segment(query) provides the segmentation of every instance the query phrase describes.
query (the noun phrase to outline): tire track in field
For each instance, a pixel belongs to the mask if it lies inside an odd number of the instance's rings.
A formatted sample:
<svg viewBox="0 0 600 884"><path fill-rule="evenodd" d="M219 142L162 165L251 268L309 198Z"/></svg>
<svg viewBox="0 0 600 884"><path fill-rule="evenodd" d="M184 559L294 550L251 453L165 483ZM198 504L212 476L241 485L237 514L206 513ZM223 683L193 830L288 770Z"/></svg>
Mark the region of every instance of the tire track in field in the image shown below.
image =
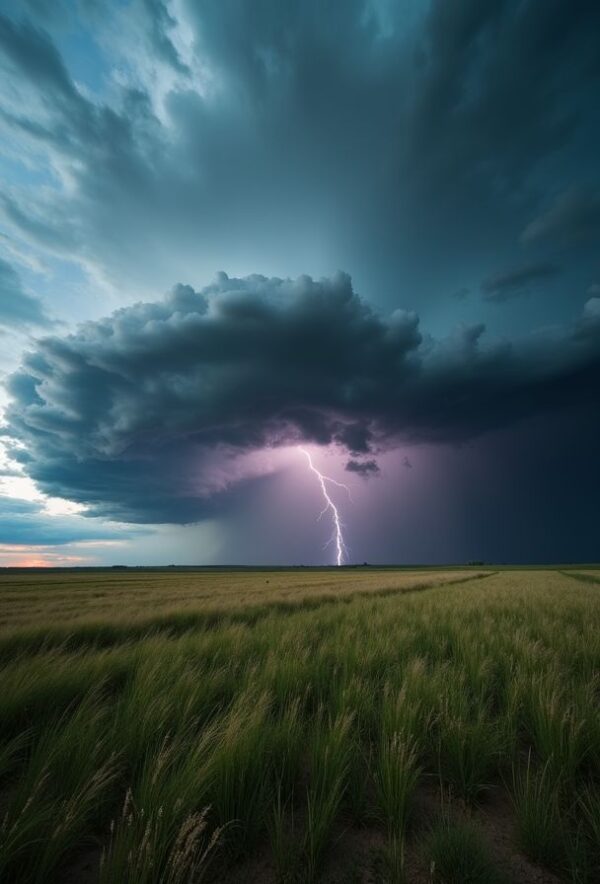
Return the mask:
<svg viewBox="0 0 600 884"><path fill-rule="evenodd" d="M590 585L600 585L600 576L594 573L566 571L562 571L558 572L562 575Z"/></svg>

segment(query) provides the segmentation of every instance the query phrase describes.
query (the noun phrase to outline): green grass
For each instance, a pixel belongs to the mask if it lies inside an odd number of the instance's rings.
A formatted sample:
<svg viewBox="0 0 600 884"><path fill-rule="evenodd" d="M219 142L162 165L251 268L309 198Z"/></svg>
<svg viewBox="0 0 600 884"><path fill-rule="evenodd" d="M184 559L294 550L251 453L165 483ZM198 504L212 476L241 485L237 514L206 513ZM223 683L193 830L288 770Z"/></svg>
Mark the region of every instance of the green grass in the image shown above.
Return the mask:
<svg viewBox="0 0 600 884"><path fill-rule="evenodd" d="M469 821L452 822L443 815L441 820L433 827L424 843L423 854L428 864L432 881L442 884L508 884L508 879L498 868L487 846L477 828Z"/></svg>
<svg viewBox="0 0 600 884"><path fill-rule="evenodd" d="M30 573L0 575L0 880L18 884L61 882L83 855L91 856L100 884L135 881L143 884L240 881L253 863L265 864L279 882L352 880L352 874L379 874L372 854L379 850L385 881L408 881L414 864L435 881L501 881L481 820L500 802L512 808L516 850L529 859L541 876L549 868L564 881L589 884L600 864L600 595L595 574L534 570L343 570ZM439 790L446 796L443 817L422 843ZM361 832L381 846L357 855L347 849Z"/></svg>
<svg viewBox="0 0 600 884"><path fill-rule="evenodd" d="M318 715L309 738L309 780L306 799L306 823L305 844L306 878L307 882L313 881L316 876L347 786L351 754L350 734L352 725L352 717L348 714L339 716L334 720L329 720L323 711Z"/></svg>
<svg viewBox="0 0 600 884"><path fill-rule="evenodd" d="M521 847L533 860L538 861L558 871L564 862L565 842L561 805L560 784L552 775L552 769L547 761L542 767L533 767L530 754L524 767L513 769L513 799L515 808L518 836Z"/></svg>
<svg viewBox="0 0 600 884"><path fill-rule="evenodd" d="M374 778L378 807L390 841L403 837L407 827L412 800L421 771L417 764L417 753L415 745L397 732L390 734L383 733L374 768Z"/></svg>

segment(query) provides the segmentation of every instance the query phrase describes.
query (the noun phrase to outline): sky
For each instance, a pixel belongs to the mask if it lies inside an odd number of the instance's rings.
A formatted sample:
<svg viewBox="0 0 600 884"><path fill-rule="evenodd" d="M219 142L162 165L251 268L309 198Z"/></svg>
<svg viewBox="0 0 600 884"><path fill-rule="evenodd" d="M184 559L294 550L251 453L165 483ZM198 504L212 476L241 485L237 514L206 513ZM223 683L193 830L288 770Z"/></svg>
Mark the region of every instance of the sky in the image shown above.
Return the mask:
<svg viewBox="0 0 600 884"><path fill-rule="evenodd" d="M301 449L309 451L341 519L347 563L600 561L600 102L600 4L562 0L302 0L0 0L0 565L193 564L333 564L336 560L333 515Z"/></svg>

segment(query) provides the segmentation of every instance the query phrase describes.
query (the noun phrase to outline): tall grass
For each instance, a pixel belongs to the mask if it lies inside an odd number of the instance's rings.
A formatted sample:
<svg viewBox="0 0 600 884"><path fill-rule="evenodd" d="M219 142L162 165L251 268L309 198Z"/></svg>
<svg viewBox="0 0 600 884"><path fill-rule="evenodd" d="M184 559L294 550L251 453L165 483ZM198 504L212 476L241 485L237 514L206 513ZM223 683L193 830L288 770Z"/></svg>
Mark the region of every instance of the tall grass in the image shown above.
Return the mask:
<svg viewBox="0 0 600 884"><path fill-rule="evenodd" d="M386 840L386 875L401 882L425 821L414 809L442 783L476 821L491 787L511 794L520 847L534 861L582 884L599 864L600 721L597 710L600 658L600 600L596 585L553 572L506 572L484 578L462 573L373 571L225 575L103 575L99 578L51 575L0 584L0 839L0 877L15 884L58 881L82 851L95 844L102 857L101 883L132 880L173 884L194 879L222 880L259 854L269 850L281 881L315 881L339 851L329 851L347 830L376 825ZM462 817L450 811L428 846L437 880L457 880L453 868L477 881L483 867L480 837L456 825Z"/></svg>
<svg viewBox="0 0 600 884"><path fill-rule="evenodd" d="M560 784L552 777L552 769L548 761L541 767L534 767L529 753L526 766L513 766L512 787L512 794L516 815L516 819L519 842L524 851L534 860L554 869L560 869L565 859L564 831L560 811Z"/></svg>
<svg viewBox="0 0 600 884"><path fill-rule="evenodd" d="M415 744L396 732L382 738L375 765L374 778L379 812L387 830L389 841L401 839L405 834L409 817L410 806L421 771L417 763L417 755Z"/></svg>
<svg viewBox="0 0 600 884"><path fill-rule="evenodd" d="M483 792L489 789L500 753L502 736L496 724L485 707L479 708L466 715L460 715L445 705L440 715L438 730L439 735L438 753L440 777L450 784L459 796L470 803L476 801Z"/></svg>
<svg viewBox="0 0 600 884"><path fill-rule="evenodd" d="M373 771L378 814L386 829L387 839L384 856L388 881L398 884L404 880L405 853L405 839L412 801L421 770L417 763L417 753L416 744L413 739L397 732L389 732L384 724L382 736L376 758Z"/></svg>
<svg viewBox="0 0 600 884"><path fill-rule="evenodd" d="M266 693L257 694L251 689L238 698L219 723L218 739L209 760L207 772L208 788L207 796L220 825L229 825L228 842L231 850L235 853L241 852L263 832L266 825L267 811L273 791L274 760L271 751L272 746L273 724L270 714L270 699Z"/></svg>
<svg viewBox="0 0 600 884"><path fill-rule="evenodd" d="M118 771L118 758L111 746L106 729L107 707L94 690L71 715L66 714L33 742L26 768L10 794L8 806L0 827L0 876L15 882L45 882L59 865L105 818Z"/></svg>
<svg viewBox="0 0 600 884"><path fill-rule="evenodd" d="M210 788L210 765L219 737L219 724L213 724L198 735L192 725L175 735L167 735L158 746L149 749L144 757L133 785L127 791L120 814L111 821L109 843L102 856L101 882L134 881L144 884L157 884L173 875L176 882L186 880L185 875L196 865L203 866L222 831L216 826L207 841L208 826L206 801Z"/></svg>
<svg viewBox="0 0 600 884"><path fill-rule="evenodd" d="M443 814L438 824L433 827L424 843L423 854L429 868L432 881L442 884L508 884L509 879L498 867L480 833L472 823L467 821L451 821L447 815Z"/></svg>
<svg viewBox="0 0 600 884"><path fill-rule="evenodd" d="M279 884L288 884L296 879L300 871L301 866L295 822L295 818L292 792L287 803L282 796L282 785L279 781L276 790L271 815L268 824L270 845L275 867L276 876Z"/></svg>
<svg viewBox="0 0 600 884"><path fill-rule="evenodd" d="M134 804L130 790L126 796L121 815L111 826L107 849L102 855L100 862L99 879L100 884L113 884L117 881L132 882L139 884L186 884L191 881L200 882L205 876L221 835L221 829L214 829L209 835L208 824L208 808L186 815L182 820L170 818L161 806L158 813L146 817L143 809L138 809ZM170 836L165 839L166 831Z"/></svg>
<svg viewBox="0 0 600 884"><path fill-rule="evenodd" d="M343 715L330 722L324 713L318 717L310 736L309 757L309 784L307 788L306 809L305 857L306 863L306 880L311 883L315 878L346 788L351 754L350 730L352 725L352 716Z"/></svg>
<svg viewBox="0 0 600 884"><path fill-rule="evenodd" d="M585 759L586 749L587 708L577 709L565 688L560 686L560 679L556 670L536 676L524 684L522 691L523 716L525 727L540 759L550 767L555 774L567 778L573 778Z"/></svg>

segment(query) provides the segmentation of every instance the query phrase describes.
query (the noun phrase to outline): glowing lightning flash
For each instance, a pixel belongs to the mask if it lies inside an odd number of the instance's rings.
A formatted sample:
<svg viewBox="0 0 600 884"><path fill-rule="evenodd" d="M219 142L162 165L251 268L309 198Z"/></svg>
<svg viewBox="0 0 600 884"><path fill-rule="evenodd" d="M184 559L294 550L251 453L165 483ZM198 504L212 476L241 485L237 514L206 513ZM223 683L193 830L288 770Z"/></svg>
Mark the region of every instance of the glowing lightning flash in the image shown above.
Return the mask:
<svg viewBox="0 0 600 884"><path fill-rule="evenodd" d="M344 556L347 555L347 549L344 541L342 528L343 526L336 506L328 493L326 483L329 482L346 490L351 499L350 489L345 485L330 477L323 475L314 465L310 453L302 447L299 447L299 451L305 455L310 469L318 478L325 503L325 505L318 518L320 519L329 509L332 514L334 526L334 533L330 542L335 541L336 551L336 563L338 567L343 564Z"/></svg>

